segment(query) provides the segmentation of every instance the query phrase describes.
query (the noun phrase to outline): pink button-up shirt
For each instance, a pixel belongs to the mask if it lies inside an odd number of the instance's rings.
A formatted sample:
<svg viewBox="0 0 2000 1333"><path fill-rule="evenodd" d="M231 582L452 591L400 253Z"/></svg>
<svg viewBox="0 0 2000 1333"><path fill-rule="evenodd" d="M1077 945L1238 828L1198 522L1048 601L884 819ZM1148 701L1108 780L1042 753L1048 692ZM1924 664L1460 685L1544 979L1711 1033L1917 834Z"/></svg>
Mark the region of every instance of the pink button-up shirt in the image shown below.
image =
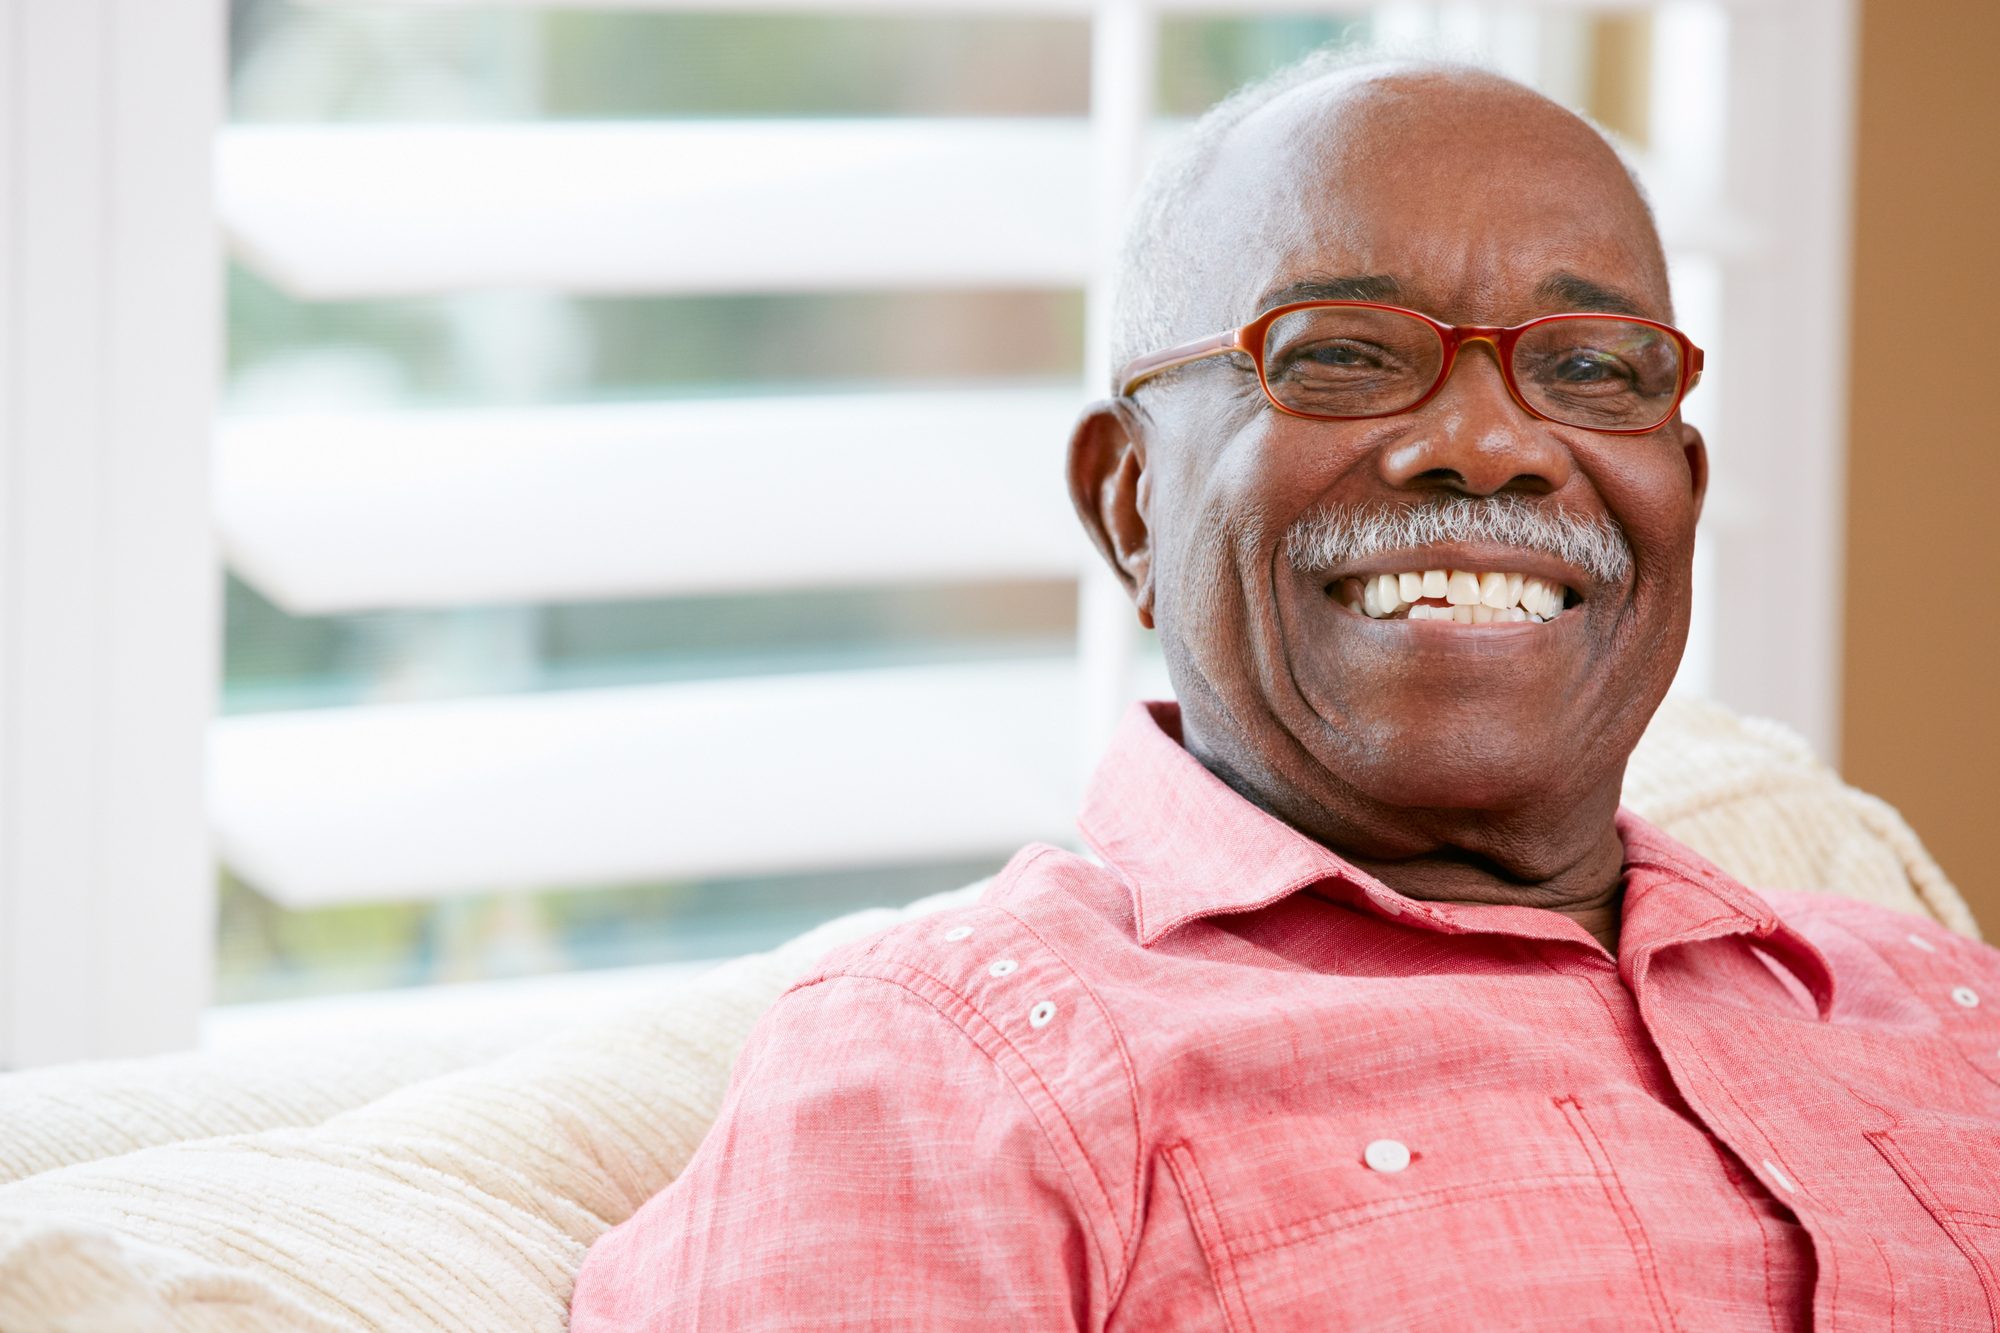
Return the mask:
<svg viewBox="0 0 2000 1333"><path fill-rule="evenodd" d="M1164 1330L1993 1329L2000 1319L2000 954L1922 921L1832 897L1752 892L1635 817L1620 817L1626 852L1622 937L1616 960L1567 917L1533 908L1431 904L1402 897L1228 790L1181 748L1173 706L1135 708L1093 785L1081 826L1103 865L1045 846L1023 850L974 907L914 921L838 953L781 999L751 1037L718 1122L682 1177L589 1251L573 1301L574 1330L1063 1329Z"/></svg>

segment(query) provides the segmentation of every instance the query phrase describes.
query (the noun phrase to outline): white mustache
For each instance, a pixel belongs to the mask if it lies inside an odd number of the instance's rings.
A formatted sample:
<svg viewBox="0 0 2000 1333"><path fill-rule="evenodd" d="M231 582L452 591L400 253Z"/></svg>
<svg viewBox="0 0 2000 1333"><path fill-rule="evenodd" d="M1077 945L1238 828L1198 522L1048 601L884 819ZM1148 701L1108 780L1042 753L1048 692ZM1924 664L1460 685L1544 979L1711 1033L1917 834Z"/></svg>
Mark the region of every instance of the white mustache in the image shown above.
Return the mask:
<svg viewBox="0 0 2000 1333"><path fill-rule="evenodd" d="M1287 529L1284 552L1292 568L1309 571L1328 570L1384 555L1453 541L1493 543L1548 554L1585 570L1602 582L1621 583L1632 570L1632 553L1623 532L1608 519L1583 518L1560 509L1547 509L1513 494L1476 499L1465 497L1425 504L1348 508L1328 506L1308 512Z"/></svg>

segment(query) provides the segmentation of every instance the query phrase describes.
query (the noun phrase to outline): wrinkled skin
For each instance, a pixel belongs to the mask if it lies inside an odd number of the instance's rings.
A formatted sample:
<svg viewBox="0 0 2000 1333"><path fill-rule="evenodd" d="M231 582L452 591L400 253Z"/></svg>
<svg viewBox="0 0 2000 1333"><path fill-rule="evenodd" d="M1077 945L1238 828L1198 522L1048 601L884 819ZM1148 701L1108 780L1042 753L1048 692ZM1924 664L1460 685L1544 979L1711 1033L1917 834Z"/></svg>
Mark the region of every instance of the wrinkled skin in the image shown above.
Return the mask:
<svg viewBox="0 0 2000 1333"><path fill-rule="evenodd" d="M1072 441L1070 482L1083 522L1134 598L1142 622L1158 626L1191 753L1241 794L1414 899L1542 907L1569 915L1615 954L1622 851L1613 823L1626 759L1669 685L1687 636L1692 546L1708 470L1701 436L1677 416L1649 435L1615 437L1537 420L1511 400L1489 346L1472 344L1438 395L1415 411L1379 420L1313 423L1273 411L1243 358L1214 358L1087 410ZM1665 263L1650 219L1616 156L1587 126L1550 102L1501 80L1466 71L1376 67L1312 84L1281 97L1242 123L1199 197L1212 261L1197 288L1201 335L1241 324L1277 302L1320 294L1293 285L1367 276L1394 280L1378 298L1457 324L1509 326L1549 312L1615 309L1670 322ZM1609 585L1550 556L1444 545L1311 574L1288 567L1284 532L1314 506L1394 504L1505 492L1619 526L1635 556L1629 578ZM1571 586L1583 602L1551 623L1471 626L1362 618L1328 595L1338 577L1443 567L1535 573Z"/></svg>

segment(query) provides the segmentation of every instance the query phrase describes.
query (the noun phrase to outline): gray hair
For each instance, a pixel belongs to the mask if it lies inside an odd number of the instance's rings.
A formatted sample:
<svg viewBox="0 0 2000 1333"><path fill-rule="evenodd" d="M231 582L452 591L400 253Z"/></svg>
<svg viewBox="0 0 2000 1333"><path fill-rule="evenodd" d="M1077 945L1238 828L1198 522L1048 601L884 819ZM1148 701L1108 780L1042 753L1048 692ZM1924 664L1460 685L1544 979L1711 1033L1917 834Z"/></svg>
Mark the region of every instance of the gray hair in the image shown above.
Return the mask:
<svg viewBox="0 0 2000 1333"><path fill-rule="evenodd" d="M1481 541L1545 553L1583 569L1604 583L1622 583L1632 569L1632 551L1621 529L1608 519L1585 518L1558 508L1546 508L1515 494L1504 494L1481 498L1457 497L1442 502L1358 507L1322 506L1305 514L1286 531L1284 548L1288 563L1296 570L1325 571L1376 557L1447 542Z"/></svg>
<svg viewBox="0 0 2000 1333"><path fill-rule="evenodd" d="M1235 129L1259 111L1292 91L1353 69L1377 65L1476 73L1505 78L1486 64L1463 55L1370 46L1330 45L1237 90L1205 113L1166 148L1145 175L1131 207L1112 283L1110 372L1114 377L1135 358L1220 330L1189 327L1198 316L1193 294L1216 257L1195 217L1202 186ZM1586 117L1582 117L1618 155L1642 200L1647 199L1632 162L1615 138Z"/></svg>

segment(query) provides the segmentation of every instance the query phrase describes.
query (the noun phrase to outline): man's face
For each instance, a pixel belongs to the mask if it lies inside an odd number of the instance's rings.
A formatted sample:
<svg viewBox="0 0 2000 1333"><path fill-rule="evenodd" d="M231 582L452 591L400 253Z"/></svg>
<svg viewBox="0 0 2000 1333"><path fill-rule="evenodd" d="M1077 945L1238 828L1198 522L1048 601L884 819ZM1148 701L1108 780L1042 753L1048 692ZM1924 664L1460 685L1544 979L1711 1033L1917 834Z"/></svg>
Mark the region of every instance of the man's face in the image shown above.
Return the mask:
<svg viewBox="0 0 2000 1333"><path fill-rule="evenodd" d="M1625 758L1670 682L1685 639L1692 544L1706 470L1699 437L1676 418L1646 436L1608 435L1536 419L1512 401L1489 345L1469 344L1442 390L1419 409L1385 419L1309 422L1272 410L1245 358L1210 359L1141 390L1132 424L1138 540L1122 564L1162 635L1192 749L1231 780L1299 826L1371 857L1421 856L1493 814L1614 801ZM1239 128L1201 196L1217 250L1204 296L1215 321L1190 335L1232 326L1287 300L1351 294L1417 310L1450 324L1511 326L1544 314L1597 309L1670 320L1665 271L1649 218L1614 155L1580 121L1507 84L1461 76L1403 74L1330 92L1322 85L1283 97ZM1303 518L1494 496L1514 497L1541 512L1612 525L1630 545L1629 573L1608 580L1555 556L1485 541L1408 548L1327 568L1295 568L1285 537ZM1520 575L1565 588L1568 608L1546 624L1375 619L1343 603L1362 580L1436 569Z"/></svg>

